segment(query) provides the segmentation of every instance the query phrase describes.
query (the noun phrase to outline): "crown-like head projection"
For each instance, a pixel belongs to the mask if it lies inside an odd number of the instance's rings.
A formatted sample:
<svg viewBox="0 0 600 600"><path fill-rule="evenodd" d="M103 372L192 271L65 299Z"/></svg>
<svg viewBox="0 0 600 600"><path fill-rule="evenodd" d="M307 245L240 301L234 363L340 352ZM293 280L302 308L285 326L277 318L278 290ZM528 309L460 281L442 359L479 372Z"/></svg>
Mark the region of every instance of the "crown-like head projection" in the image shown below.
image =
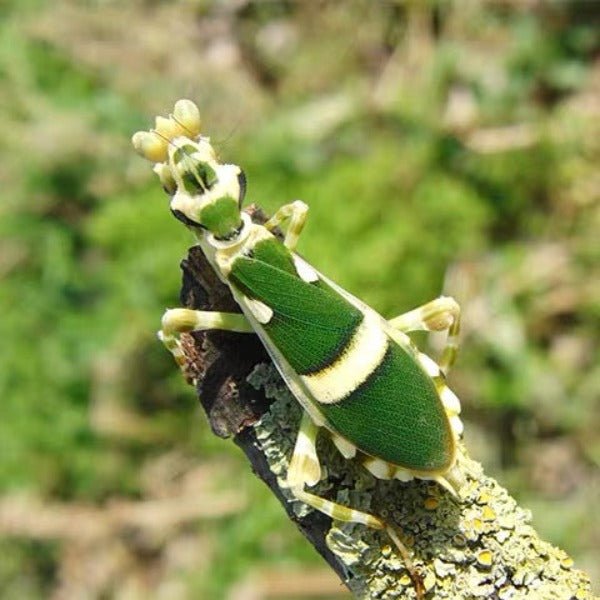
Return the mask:
<svg viewBox="0 0 600 600"><path fill-rule="evenodd" d="M172 114L167 117L157 116L154 129L136 132L131 139L138 154L155 164L154 168L165 190L171 197L171 209L177 218L200 233L200 229L208 230L218 239L227 239L235 235L242 225L240 209L245 190L245 178L241 169L236 165L220 163L208 137L201 136L201 121L198 107L190 100L183 99L176 102Z"/></svg>

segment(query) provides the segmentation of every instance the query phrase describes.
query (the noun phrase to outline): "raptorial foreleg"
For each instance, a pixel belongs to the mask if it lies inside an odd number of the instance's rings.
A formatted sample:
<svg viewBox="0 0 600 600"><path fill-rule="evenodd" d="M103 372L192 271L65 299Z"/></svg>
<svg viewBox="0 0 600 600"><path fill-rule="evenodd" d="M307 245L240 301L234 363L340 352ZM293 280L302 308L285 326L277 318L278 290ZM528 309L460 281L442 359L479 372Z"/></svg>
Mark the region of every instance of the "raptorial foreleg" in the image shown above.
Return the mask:
<svg viewBox="0 0 600 600"><path fill-rule="evenodd" d="M253 329L244 315L239 313L230 313L214 311L201 311L183 308L169 309L164 313L161 324L161 329L158 333L158 337L172 354L179 367L185 372L186 359L180 340L180 334L195 331L216 329L244 333L253 333Z"/></svg>
<svg viewBox="0 0 600 600"><path fill-rule="evenodd" d="M284 221L288 219L290 221L286 231L283 243L290 251L294 251L298 242L299 237L304 227L306 221L308 210L308 206L300 200L296 200L279 208L276 212L265 224L265 228L271 231L278 226Z"/></svg>

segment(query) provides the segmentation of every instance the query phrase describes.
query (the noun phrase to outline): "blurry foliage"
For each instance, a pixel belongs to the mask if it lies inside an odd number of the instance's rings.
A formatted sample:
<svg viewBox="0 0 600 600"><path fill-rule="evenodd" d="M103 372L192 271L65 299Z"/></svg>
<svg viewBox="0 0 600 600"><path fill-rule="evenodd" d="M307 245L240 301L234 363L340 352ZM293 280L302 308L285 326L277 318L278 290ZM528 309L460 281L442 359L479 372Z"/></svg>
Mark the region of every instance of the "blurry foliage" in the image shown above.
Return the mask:
<svg viewBox="0 0 600 600"><path fill-rule="evenodd" d="M188 466L228 454L216 489L242 488L249 507L218 522L175 528L159 539L127 535L120 542L121 567L99 560L108 576L91 581L78 572L74 555L96 557L99 542L81 548L26 532L0 542L0 594L4 598L77 597L69 583L80 577L91 597L125 594L223 598L256 567L309 569L319 564L261 485L253 480L232 445L213 438L174 366L153 336L164 307L178 305L179 263L191 239L167 211L167 201L147 167L129 148L129 135L184 95L201 105L207 128L225 158L244 166L249 178L249 199L270 210L298 196L309 203L312 213L299 250L317 267L390 317L438 295L443 285L464 307L463 351L451 381L463 400L469 447L534 510L537 527L577 556L582 567L597 567L600 529L589 521L600 486L599 391L600 258L599 231L600 84L597 6L589 2L292 2L106 2L15 0L0 5L1 204L0 209L0 336L0 486L6 499L18 492L75 506L126 497L144 502L174 476L161 472L149 489L144 473L172 453ZM199 548L182 560L190 530ZM149 584L144 569L158 569Z"/></svg>

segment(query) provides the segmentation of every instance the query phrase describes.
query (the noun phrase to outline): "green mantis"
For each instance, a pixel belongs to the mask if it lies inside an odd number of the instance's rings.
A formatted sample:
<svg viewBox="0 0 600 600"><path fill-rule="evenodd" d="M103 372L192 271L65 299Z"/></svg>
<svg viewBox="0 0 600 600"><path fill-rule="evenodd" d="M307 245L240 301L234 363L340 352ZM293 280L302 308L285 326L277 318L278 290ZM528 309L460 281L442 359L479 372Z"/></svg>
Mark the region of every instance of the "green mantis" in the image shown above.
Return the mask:
<svg viewBox="0 0 600 600"><path fill-rule="evenodd" d="M179 100L170 118L157 117L155 129L134 134L133 143L140 154L155 164L154 169L169 196L171 212L195 234L198 243L218 277L227 285L243 313L198 311L181 308L165 311L159 336L182 369L186 363L179 337L182 332L215 329L258 335L288 387L304 410L286 481L294 497L333 518L387 531L406 561L419 590L417 576L397 532L379 516L343 505L306 491L322 478L316 447L317 435L324 430L345 458L359 460L376 478L406 480L416 478L435 481L455 495L462 481L457 462L457 443L462 431L459 401L446 384L445 376L455 360L460 323L460 308L452 298L441 297L389 321L334 283L294 252L306 221L308 206L299 200L283 206L263 226L253 222L241 208L247 182L240 167L220 161L208 137L202 137L199 110L190 100ZM449 332L445 348L437 363L417 349L407 334L416 330ZM287 224L283 241L274 236L273 229Z"/></svg>

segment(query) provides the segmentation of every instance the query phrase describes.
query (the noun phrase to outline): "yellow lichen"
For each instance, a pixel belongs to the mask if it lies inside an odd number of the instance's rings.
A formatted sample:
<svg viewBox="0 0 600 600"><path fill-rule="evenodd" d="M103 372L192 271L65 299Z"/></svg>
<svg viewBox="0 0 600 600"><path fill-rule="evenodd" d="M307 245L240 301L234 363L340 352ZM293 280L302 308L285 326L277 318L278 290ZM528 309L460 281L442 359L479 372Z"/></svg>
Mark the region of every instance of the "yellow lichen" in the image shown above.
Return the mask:
<svg viewBox="0 0 600 600"><path fill-rule="evenodd" d="M482 512L482 517L483 521L494 521L496 518L496 514L494 510L488 505L487 505L483 507Z"/></svg>
<svg viewBox="0 0 600 600"><path fill-rule="evenodd" d="M571 568L573 566L574 562L572 558L568 556L565 556L561 561L561 566L567 569Z"/></svg>
<svg viewBox="0 0 600 600"><path fill-rule="evenodd" d="M423 580L423 586L426 592L428 592L432 590L436 583L436 578L433 572L429 571L425 576Z"/></svg>
<svg viewBox="0 0 600 600"><path fill-rule="evenodd" d="M493 561L493 553L489 550L486 549L479 552L477 556L477 563L481 566L486 568L491 566Z"/></svg>
<svg viewBox="0 0 600 600"><path fill-rule="evenodd" d="M478 495L477 500L478 504L488 504L491 500L492 499L490 495L486 492L482 492Z"/></svg>
<svg viewBox="0 0 600 600"><path fill-rule="evenodd" d="M435 510L439 505L439 501L437 498L433 497L429 497L425 499L424 504L425 509L430 510Z"/></svg>

